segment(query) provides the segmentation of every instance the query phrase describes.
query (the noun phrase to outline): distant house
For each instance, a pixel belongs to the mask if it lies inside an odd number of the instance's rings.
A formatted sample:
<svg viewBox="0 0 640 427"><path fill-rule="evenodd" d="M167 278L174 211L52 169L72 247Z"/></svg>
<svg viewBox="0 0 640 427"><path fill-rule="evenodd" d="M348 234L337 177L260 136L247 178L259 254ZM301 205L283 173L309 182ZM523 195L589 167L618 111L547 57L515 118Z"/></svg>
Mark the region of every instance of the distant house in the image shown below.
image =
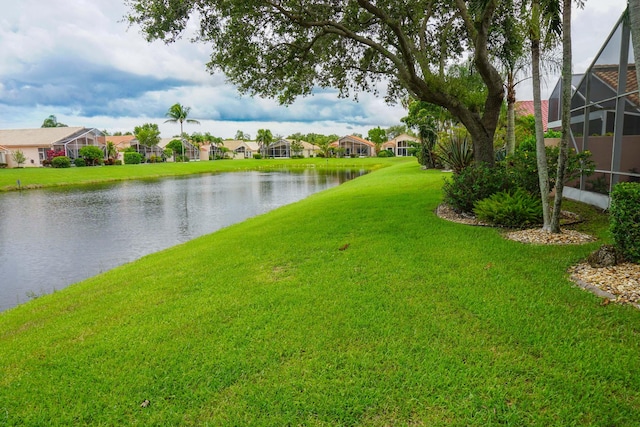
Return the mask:
<svg viewBox="0 0 640 427"><path fill-rule="evenodd" d="M3 148L4 158L9 167L17 166L13 160L11 153L20 150L26 157L25 167L38 167L43 165L43 161L47 159L47 153L52 150L58 152L63 151L66 156L72 159L79 157L79 151L82 147L91 145L99 147L106 152L105 144L106 140L102 132L94 128L72 127L58 127L52 128L18 129L0 130L0 144Z"/></svg>
<svg viewBox="0 0 640 427"><path fill-rule="evenodd" d="M525 101L517 101L514 107L516 116L525 116L534 115L534 101L530 100ZM543 131L546 132L548 128L548 122L549 100L541 100L542 117L543 127Z"/></svg>
<svg viewBox="0 0 640 427"><path fill-rule="evenodd" d="M364 139L354 135L349 135L343 137L336 141L330 144L331 147L340 149L345 157L369 157L375 155L375 144L370 141Z"/></svg>
<svg viewBox="0 0 640 427"><path fill-rule="evenodd" d="M266 157L271 158L289 158L294 155L297 155L305 157L314 157L320 150L320 148L313 144L304 141L300 141L302 150L296 153L292 151L291 146L292 140L283 138L268 145L265 150Z"/></svg>
<svg viewBox="0 0 640 427"><path fill-rule="evenodd" d="M221 147L227 148L230 158L239 159L252 158L255 153L258 153L259 149L258 143L254 141L234 140L224 140L221 146L211 145L210 152L210 156L216 156L223 157L225 153Z"/></svg>
<svg viewBox="0 0 640 427"><path fill-rule="evenodd" d="M192 144L185 139L181 139L177 137L171 138L162 138L158 144L155 148L159 149L161 153L170 142L177 139L181 141L183 149L181 153L175 153L175 155L181 156L183 155L189 159L189 161L200 160L200 152L199 147Z"/></svg>
<svg viewBox="0 0 640 427"><path fill-rule="evenodd" d="M402 134L382 144L382 150L388 150L394 153L394 155L403 157L404 156L411 156L410 152L411 144L415 143L420 141L419 138L414 137L407 134Z"/></svg>
<svg viewBox="0 0 640 427"><path fill-rule="evenodd" d="M107 142L113 142L119 153L117 158L122 158L120 152L132 147L146 159L152 158L150 156L163 157L163 149L157 145L153 146L147 146L140 143L134 135L123 135L119 136L107 136L106 138Z"/></svg>

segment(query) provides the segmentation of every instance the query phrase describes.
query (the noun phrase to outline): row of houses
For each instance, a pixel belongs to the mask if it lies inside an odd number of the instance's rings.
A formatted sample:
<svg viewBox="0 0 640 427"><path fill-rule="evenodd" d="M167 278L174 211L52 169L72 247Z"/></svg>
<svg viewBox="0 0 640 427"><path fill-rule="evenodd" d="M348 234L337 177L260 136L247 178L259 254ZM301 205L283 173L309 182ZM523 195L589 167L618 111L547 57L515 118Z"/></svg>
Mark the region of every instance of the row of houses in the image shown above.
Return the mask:
<svg viewBox="0 0 640 427"><path fill-rule="evenodd" d="M148 159L153 156L162 157L165 147L175 138L163 138L157 146L147 146L140 144L133 135L115 136L107 136L97 129L77 127L60 127L54 128L19 129L0 130L0 163L10 167L18 167L11 154L20 150L27 160L19 166L32 167L43 166L51 152L60 152L72 159L79 157L79 152L82 147L89 145L96 146L102 149L107 157L107 142L112 142L118 152L118 157L122 160L122 153L131 147ZM257 141L227 140L220 144L195 145L185 140L182 141L183 153L178 153L192 160L207 160L218 157L228 157L234 159L252 158L257 154L271 158L289 158L293 156L314 157L321 153L320 147L305 141L300 141L302 150L294 151L293 140L287 139L280 139L262 148ZM371 157L377 154L375 144L358 136L347 135L329 145L343 156L357 157ZM397 156L409 156L411 144L417 142L417 138L404 134L382 144L381 149L391 151Z"/></svg>

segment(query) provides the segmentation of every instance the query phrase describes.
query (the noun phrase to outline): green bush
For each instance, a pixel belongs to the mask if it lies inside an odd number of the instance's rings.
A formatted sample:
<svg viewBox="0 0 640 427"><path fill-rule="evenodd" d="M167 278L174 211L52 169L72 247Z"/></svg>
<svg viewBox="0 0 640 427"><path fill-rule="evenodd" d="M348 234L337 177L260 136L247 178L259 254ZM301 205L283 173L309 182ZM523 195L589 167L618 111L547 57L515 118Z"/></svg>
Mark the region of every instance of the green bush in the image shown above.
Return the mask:
<svg viewBox="0 0 640 427"><path fill-rule="evenodd" d="M377 157L395 157L395 154L390 150L380 150L382 151L378 152Z"/></svg>
<svg viewBox="0 0 640 427"><path fill-rule="evenodd" d="M518 188L512 193L505 191L498 192L487 198L479 201L475 203L474 212L479 220L496 225L510 227L518 227L539 224L542 222L542 208L540 198L532 195L522 189Z"/></svg>
<svg viewBox="0 0 640 427"><path fill-rule="evenodd" d="M253 154L253 158L256 159L262 159L262 155L258 153L254 153L256 154Z"/></svg>
<svg viewBox="0 0 640 427"><path fill-rule="evenodd" d="M610 218L610 229L616 246L628 260L635 262L640 262L640 183L624 182L614 186L611 193Z"/></svg>
<svg viewBox="0 0 640 427"><path fill-rule="evenodd" d="M507 183L504 168L498 167L490 168L483 164L463 168L459 173L454 173L450 179L446 180L443 186L444 196L444 202L453 208L456 212L465 212L472 213L476 202L485 199L498 192L507 189Z"/></svg>
<svg viewBox="0 0 640 427"><path fill-rule="evenodd" d="M503 164L506 166L510 187L515 188L521 188L533 195L540 195L540 188L538 174L536 147L535 137L529 137L522 141L514 153L506 158ZM595 164L591 159L591 153L587 150L581 153L577 153L574 149L570 149L568 153L565 184L580 177L581 174L588 176L592 174L595 168ZM559 147L555 146L545 147L549 177L549 189L552 190L555 185ZM544 137L552 137L558 132L548 131Z"/></svg>
<svg viewBox="0 0 640 427"><path fill-rule="evenodd" d="M115 159L115 165L121 165L123 164L121 159L117 159L116 161Z"/></svg>
<svg viewBox="0 0 640 427"><path fill-rule="evenodd" d="M125 164L140 164L142 160L142 156L140 153L136 152L125 152L124 155L124 160Z"/></svg>
<svg viewBox="0 0 640 427"><path fill-rule="evenodd" d="M79 151L80 156L85 159L86 163L93 166L98 163L104 156L103 150L96 146L83 146Z"/></svg>
<svg viewBox="0 0 640 427"><path fill-rule="evenodd" d="M74 159L74 162L73 162L76 167L82 167L86 166L86 162L85 161L83 158L78 158Z"/></svg>
<svg viewBox="0 0 640 427"><path fill-rule="evenodd" d="M71 160L66 156L56 156L58 157L54 157L51 161L51 166L55 168L67 168L71 167Z"/></svg>

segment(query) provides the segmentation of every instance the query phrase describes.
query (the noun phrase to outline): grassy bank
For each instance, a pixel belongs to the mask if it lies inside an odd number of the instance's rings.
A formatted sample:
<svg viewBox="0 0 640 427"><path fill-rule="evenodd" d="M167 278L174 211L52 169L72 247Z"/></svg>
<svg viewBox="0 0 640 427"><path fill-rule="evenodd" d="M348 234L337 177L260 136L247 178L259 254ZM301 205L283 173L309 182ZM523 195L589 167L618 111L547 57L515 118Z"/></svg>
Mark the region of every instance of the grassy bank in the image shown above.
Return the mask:
<svg viewBox="0 0 640 427"><path fill-rule="evenodd" d="M599 299L569 283L565 270L599 244L568 247L532 246L504 240L497 230L449 223L432 214L441 198L442 173L420 171L415 163L399 163L277 210L132 263L0 314L0 424L53 425L423 425L635 425L640 416L640 310L613 304L602 306ZM591 229L604 238L604 221Z"/></svg>
<svg viewBox="0 0 640 427"><path fill-rule="evenodd" d="M276 169L285 167L290 169L303 168L365 168L371 170L400 162L409 161L415 162L415 158L380 158L334 159L309 158L305 159L263 159L257 160L253 159L175 163L164 163L131 165L71 168L62 169L42 168L0 169L0 191L12 191L20 188L25 189L119 181L126 180L188 175L192 174L255 170Z"/></svg>

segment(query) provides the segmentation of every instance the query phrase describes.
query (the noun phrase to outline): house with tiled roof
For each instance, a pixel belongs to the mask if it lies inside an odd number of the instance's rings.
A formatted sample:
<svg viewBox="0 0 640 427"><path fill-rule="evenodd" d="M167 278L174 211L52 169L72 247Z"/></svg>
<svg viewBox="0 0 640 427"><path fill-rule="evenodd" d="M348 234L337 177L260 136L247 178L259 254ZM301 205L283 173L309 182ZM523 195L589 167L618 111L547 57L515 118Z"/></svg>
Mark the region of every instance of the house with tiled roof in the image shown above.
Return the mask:
<svg viewBox="0 0 640 427"><path fill-rule="evenodd" d="M534 110L534 100L527 100L525 101L517 101L514 106L515 114L520 117L524 116L535 115ZM543 131L547 132L548 126L548 116L549 100L541 100L542 117Z"/></svg>
<svg viewBox="0 0 640 427"><path fill-rule="evenodd" d="M347 157L369 157L375 155L375 144L370 141L354 135L347 135L331 143L330 146L334 148L338 148L342 151L343 149L343 155Z"/></svg>
<svg viewBox="0 0 640 427"><path fill-rule="evenodd" d="M394 153L395 156L410 156L411 151L410 149L412 143L416 143L420 141L419 138L414 137L404 133L382 144L382 150L388 150Z"/></svg>
<svg viewBox="0 0 640 427"><path fill-rule="evenodd" d="M26 156L26 162L21 166L30 167L37 167L42 166L47 157L48 152L52 151L63 152L68 157L72 159L79 157L79 151L82 147L90 145L97 146L106 152L105 144L106 140L102 132L95 128L73 127L57 127L53 128L15 129L0 130L0 146L4 147L5 153L4 158L9 167L16 167L11 154L19 150Z"/></svg>

